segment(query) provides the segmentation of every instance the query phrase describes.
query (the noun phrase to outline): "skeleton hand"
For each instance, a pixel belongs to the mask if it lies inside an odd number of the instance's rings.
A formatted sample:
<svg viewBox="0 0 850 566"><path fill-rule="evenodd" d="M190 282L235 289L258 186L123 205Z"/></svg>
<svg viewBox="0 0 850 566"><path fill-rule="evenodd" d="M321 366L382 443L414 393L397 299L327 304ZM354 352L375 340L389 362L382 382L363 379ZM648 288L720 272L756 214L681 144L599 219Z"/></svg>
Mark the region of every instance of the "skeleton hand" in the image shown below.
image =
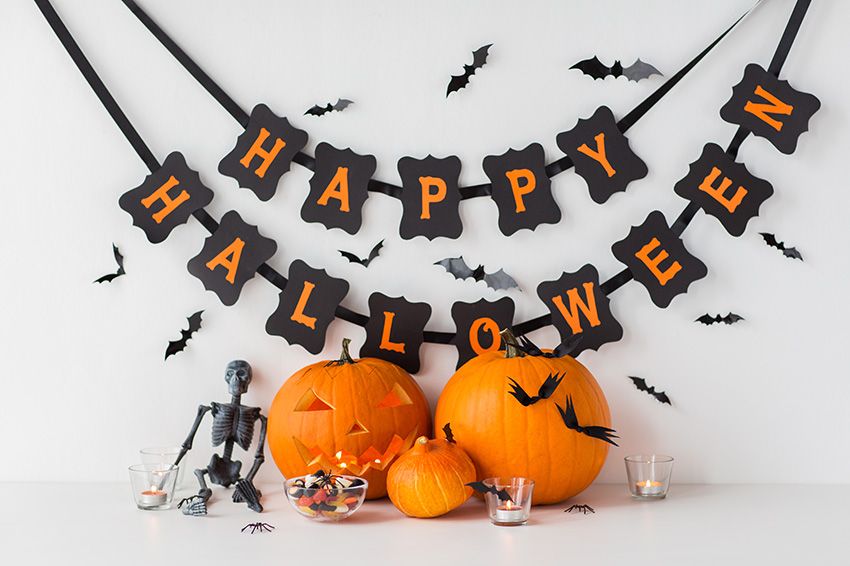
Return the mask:
<svg viewBox="0 0 850 566"><path fill-rule="evenodd" d="M196 495L181 500L178 505L178 509L180 509L184 515L191 516L203 516L207 514L206 499Z"/></svg>

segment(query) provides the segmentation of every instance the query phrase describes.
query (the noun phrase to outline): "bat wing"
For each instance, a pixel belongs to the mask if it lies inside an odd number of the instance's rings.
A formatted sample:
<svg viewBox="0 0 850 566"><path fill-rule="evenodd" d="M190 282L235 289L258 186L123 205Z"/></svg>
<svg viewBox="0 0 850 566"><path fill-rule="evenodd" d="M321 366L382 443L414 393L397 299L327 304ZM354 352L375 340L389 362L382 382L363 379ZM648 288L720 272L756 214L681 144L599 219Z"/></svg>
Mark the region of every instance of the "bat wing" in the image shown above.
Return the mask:
<svg viewBox="0 0 850 566"><path fill-rule="evenodd" d="M577 69L596 80L597 79L603 79L611 74L611 68L605 65L595 56L590 59L583 60L573 65L570 69Z"/></svg>
<svg viewBox="0 0 850 566"><path fill-rule="evenodd" d="M480 493L488 493L496 491L494 487L485 484L479 481L467 483L465 485Z"/></svg>
<svg viewBox="0 0 850 566"><path fill-rule="evenodd" d="M616 431L607 427L595 426L589 426L585 427L582 427L581 433L593 438L599 439L618 447L618 445L612 438L620 438L614 434Z"/></svg>
<svg viewBox="0 0 850 566"><path fill-rule="evenodd" d="M384 244L384 240L379 241L372 249L367 260L365 265L368 267L372 260L376 258L379 254Z"/></svg>
<svg viewBox="0 0 850 566"><path fill-rule="evenodd" d="M117 274L121 275L125 274L124 265L124 256L120 252L117 246L113 243L113 252L114 258L118 267Z"/></svg>
<svg viewBox="0 0 850 566"><path fill-rule="evenodd" d="M663 74L656 68L654 66L642 61L638 58L635 63L627 67L623 67L622 76L625 76L628 80L636 82L649 77L655 74L663 76Z"/></svg>
<svg viewBox="0 0 850 566"><path fill-rule="evenodd" d="M489 49L493 44L488 44L479 48L473 52L473 62L470 75L478 69L482 67L486 64L488 55L489 53Z"/></svg>
<svg viewBox="0 0 850 566"><path fill-rule="evenodd" d="M490 274L485 274L483 279L487 286L495 290L501 290L514 288L518 288L518 285L515 280L506 273L503 269L499 269L497 272Z"/></svg>
<svg viewBox="0 0 850 566"><path fill-rule="evenodd" d="M164 358L166 361L168 357L184 350L188 341L196 331L201 328L202 316L203 311L199 311L188 317L188 330L181 330L181 338L175 341L169 341Z"/></svg>
<svg viewBox="0 0 850 566"><path fill-rule="evenodd" d="M448 258L438 261L433 265L439 265L443 267L457 279L465 279L473 276L473 270L465 262L462 256L455 258Z"/></svg>
<svg viewBox="0 0 850 566"><path fill-rule="evenodd" d="M549 375L540 387L538 391L538 397L541 399L549 399L563 380L565 374L550 374Z"/></svg>
<svg viewBox="0 0 850 566"><path fill-rule="evenodd" d="M455 440L454 438L450 423L447 422L445 426L441 429L445 433L446 441L453 444L457 442Z"/></svg>
<svg viewBox="0 0 850 566"><path fill-rule="evenodd" d="M537 402L541 397L531 397L524 390L514 379L509 377L511 391L508 393L513 396L520 404L527 407Z"/></svg>
<svg viewBox="0 0 850 566"><path fill-rule="evenodd" d="M562 341L554 350L552 356L559 358L572 353L576 349L583 339L583 334L573 334Z"/></svg>
<svg viewBox="0 0 850 566"><path fill-rule="evenodd" d="M572 430L577 430L579 426L573 404L570 396L568 396L565 402L565 406L563 408L556 403L556 407L566 427Z"/></svg>
<svg viewBox="0 0 850 566"><path fill-rule="evenodd" d="M521 350L527 354L533 356L543 356L544 354L540 348L535 345L530 339L523 335L518 338L519 345Z"/></svg>
<svg viewBox="0 0 850 566"><path fill-rule="evenodd" d="M669 398L666 394L665 392L658 392L654 394L654 396L660 403L667 404L672 406L672 404Z"/></svg>
<svg viewBox="0 0 850 566"><path fill-rule="evenodd" d="M452 76L448 85L446 94L447 98L452 92L455 92L465 87L468 83L470 75L465 71L463 75L452 75Z"/></svg>
<svg viewBox="0 0 850 566"><path fill-rule="evenodd" d="M636 388L640 391L647 391L648 387L644 378L641 378L633 376L628 376L633 383Z"/></svg>
<svg viewBox="0 0 850 566"><path fill-rule="evenodd" d="M712 316L706 313L706 314L702 315L695 320L695 322L699 322L705 325L711 325L718 321L716 321L715 317Z"/></svg>
<svg viewBox="0 0 850 566"><path fill-rule="evenodd" d="M783 248L783 255L787 257L796 259L803 260L801 253L794 247Z"/></svg>
<svg viewBox="0 0 850 566"><path fill-rule="evenodd" d="M327 113L331 109L331 105L324 106L315 105L313 106L305 112L305 115L321 116Z"/></svg>
<svg viewBox="0 0 850 566"><path fill-rule="evenodd" d="M193 333L199 330L201 327L203 310L195 313L188 318L189 330L190 333Z"/></svg>
<svg viewBox="0 0 850 566"><path fill-rule="evenodd" d="M740 321L744 320L744 317L735 313L730 312L722 320L727 324L733 324Z"/></svg>
<svg viewBox="0 0 850 566"><path fill-rule="evenodd" d="M365 266L365 261L354 254L353 253L341 250L338 250L341 255L352 263L360 264Z"/></svg>
<svg viewBox="0 0 850 566"><path fill-rule="evenodd" d="M346 99L338 99L337 103L333 105L332 109L336 111L341 111L345 109L350 105L353 104L353 101Z"/></svg>
<svg viewBox="0 0 850 566"><path fill-rule="evenodd" d="M767 245L777 248L782 249L776 238L774 234L770 233L760 233L764 240Z"/></svg>

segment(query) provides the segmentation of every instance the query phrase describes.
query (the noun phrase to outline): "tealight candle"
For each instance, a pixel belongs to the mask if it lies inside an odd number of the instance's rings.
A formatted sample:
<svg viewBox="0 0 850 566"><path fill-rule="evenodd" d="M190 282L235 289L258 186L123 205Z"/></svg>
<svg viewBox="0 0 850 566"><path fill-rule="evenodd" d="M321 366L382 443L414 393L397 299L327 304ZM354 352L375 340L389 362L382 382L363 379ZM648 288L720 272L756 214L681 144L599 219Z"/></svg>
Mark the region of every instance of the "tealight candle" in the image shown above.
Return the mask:
<svg viewBox="0 0 850 566"><path fill-rule="evenodd" d="M129 472L133 497L138 508L144 510L153 510L169 508L175 490L178 468L172 465L163 466L159 464L140 464L129 467Z"/></svg>
<svg viewBox="0 0 850 566"><path fill-rule="evenodd" d="M485 485L494 487L496 491L491 491L484 494L492 524L500 526L516 526L525 524L528 520L530 514L531 500L534 484L533 480L525 478L489 478L482 481Z"/></svg>
<svg viewBox="0 0 850 566"><path fill-rule="evenodd" d="M629 489L633 498L648 500L665 498L669 487L673 463L673 457L652 454L654 455L633 455L625 458Z"/></svg>
<svg viewBox="0 0 850 566"><path fill-rule="evenodd" d="M495 515L496 521L502 523L511 523L522 522L525 520L523 507L512 503L509 500L506 504L498 506Z"/></svg>
<svg viewBox="0 0 850 566"><path fill-rule="evenodd" d="M664 484L657 481L647 480L644 482L636 482L636 493L643 496L658 496L664 492Z"/></svg>
<svg viewBox="0 0 850 566"><path fill-rule="evenodd" d="M168 501L167 492L159 489L154 485L152 485L149 490L142 491L139 498L139 503L144 506L155 507L163 505Z"/></svg>

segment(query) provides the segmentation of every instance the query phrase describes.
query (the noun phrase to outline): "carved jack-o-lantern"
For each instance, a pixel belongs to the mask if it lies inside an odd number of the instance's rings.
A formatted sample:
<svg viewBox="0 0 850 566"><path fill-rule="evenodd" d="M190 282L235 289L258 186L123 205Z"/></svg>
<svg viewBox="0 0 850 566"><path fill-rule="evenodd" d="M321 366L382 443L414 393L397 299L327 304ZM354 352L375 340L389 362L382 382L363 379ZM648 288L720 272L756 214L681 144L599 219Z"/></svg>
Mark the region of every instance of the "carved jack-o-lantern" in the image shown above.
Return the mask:
<svg viewBox="0 0 850 566"><path fill-rule="evenodd" d="M392 363L372 358L352 359L348 353L348 339L343 342L343 352L340 360L319 362L299 370L284 383L275 398L269 412L268 435L269 446L277 466L286 477L293 477L321 469L364 477L369 483L367 498L374 499L386 496L386 472L396 456L410 448L417 437L430 432L430 410L420 387L407 372Z"/></svg>

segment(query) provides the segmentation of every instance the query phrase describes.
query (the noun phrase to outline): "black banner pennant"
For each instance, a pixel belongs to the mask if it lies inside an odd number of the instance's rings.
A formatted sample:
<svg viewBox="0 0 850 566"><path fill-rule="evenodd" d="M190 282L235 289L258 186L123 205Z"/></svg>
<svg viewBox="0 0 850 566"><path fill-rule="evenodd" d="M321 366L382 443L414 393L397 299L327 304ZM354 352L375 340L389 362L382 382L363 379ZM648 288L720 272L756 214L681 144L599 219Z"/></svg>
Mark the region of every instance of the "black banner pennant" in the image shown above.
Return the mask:
<svg viewBox="0 0 850 566"><path fill-rule="evenodd" d="M620 340L623 335L623 329L611 312L608 298L600 287L598 270L592 265L587 264L575 272L570 273L564 272L557 280L541 282L537 288L538 296L550 310L553 324L558 330L562 341L579 334L581 338L571 353L574 358L587 349L597 350L601 345Z"/></svg>
<svg viewBox="0 0 850 566"><path fill-rule="evenodd" d="M691 283L706 276L708 271L704 263L687 251L682 240L672 231L662 213L658 211L652 211L641 225L632 227L627 237L613 244L612 251L617 259L628 266L634 278L647 289L654 304L665 309L675 296L686 292Z"/></svg>
<svg viewBox="0 0 850 566"><path fill-rule="evenodd" d="M324 349L327 328L334 319L336 307L341 303L350 288L347 281L329 276L325 270L312 268L301 260L295 260L290 266L288 283L280 294L278 307L267 320L266 330L269 334L283 337L291 344L299 344L312 354L318 354Z"/></svg>
<svg viewBox="0 0 850 566"><path fill-rule="evenodd" d="M301 218L307 222L318 222L329 228L339 228L354 235L360 229L362 222L362 207L368 196L368 183L376 169L376 158L371 155L360 155L349 149L340 150L322 141L315 149L315 171L310 181L310 191L301 209Z"/></svg>
<svg viewBox="0 0 850 566"><path fill-rule="evenodd" d="M587 183L591 198L598 204L605 203L614 193L625 191L628 184L647 175L648 171L646 164L630 147L628 139L619 129L610 108L601 105L589 119L579 119L577 125L571 130L558 134L556 141L560 149L569 156L575 166L575 170Z"/></svg>
<svg viewBox="0 0 850 566"><path fill-rule="evenodd" d="M761 204L773 194L774 190L770 183L751 174L744 164L738 163L718 145L709 143L704 146L702 154L695 162L691 163L688 174L675 184L674 190L678 195L700 206L706 213L717 218L728 232L735 237L743 234L750 219L757 216Z"/></svg>
<svg viewBox="0 0 850 566"><path fill-rule="evenodd" d="M419 350L424 340L424 329L431 314L431 306L425 303L412 303L401 297L390 297L376 291L369 298L369 318L366 324L366 339L360 350L361 357L375 357L394 363L411 373L417 373L420 368Z"/></svg>
<svg viewBox="0 0 850 566"><path fill-rule="evenodd" d="M293 127L286 118L277 117L265 104L258 104L252 111L246 130L238 136L235 147L220 161L218 169L221 174L234 178L240 186L251 189L261 201L267 201L275 194L280 177L289 170L293 158L307 144L308 134L304 131Z"/></svg>
<svg viewBox="0 0 850 566"><path fill-rule="evenodd" d="M821 103L814 95L796 90L786 80L781 80L757 64L751 63L746 66L742 80L733 89L731 99L720 109L720 115L723 120L743 127L755 134L768 140L782 153L789 154L794 153L800 135L808 129L809 120L820 107Z"/></svg>
<svg viewBox="0 0 850 566"><path fill-rule="evenodd" d="M550 180L546 173L544 149L539 143L534 143L521 150L510 149L501 155L484 157L483 167L492 184L492 197L498 207L499 215L498 223L501 231L508 236L522 229L533 229L544 223L555 224L561 220L561 212L552 196Z"/></svg>
<svg viewBox="0 0 850 566"><path fill-rule="evenodd" d="M399 232L403 239L411 239L417 236L424 236L430 240L437 237L458 238L463 230L459 212L460 195L458 187L461 163L456 156L437 158L430 155L423 159L417 159L410 157L401 157L397 165L402 182L401 198L403 209Z"/></svg>
<svg viewBox="0 0 850 566"><path fill-rule="evenodd" d="M201 182L199 173L188 166L183 155L178 152L172 152L167 157L160 168L147 176L141 185L124 193L119 199L119 206L131 215L134 224L143 230L150 243L160 243L168 237L174 228L187 222L191 214L211 203L214 192Z"/></svg>
<svg viewBox="0 0 850 566"><path fill-rule="evenodd" d="M512 327L515 308L514 302L509 297L503 297L494 302L483 299L473 303L455 302L452 307L451 314L456 326L456 331L453 343L457 348L458 352L457 368L479 354L500 349L501 345L500 330Z"/></svg>
<svg viewBox="0 0 850 566"><path fill-rule="evenodd" d="M213 291L226 306L235 304L245 283L252 278L260 266L274 255L277 249L277 243L272 239L262 236L256 226L246 223L236 211L229 211L222 218L218 229L206 238L200 253L191 259L187 265L188 271L202 282L206 289Z"/></svg>

